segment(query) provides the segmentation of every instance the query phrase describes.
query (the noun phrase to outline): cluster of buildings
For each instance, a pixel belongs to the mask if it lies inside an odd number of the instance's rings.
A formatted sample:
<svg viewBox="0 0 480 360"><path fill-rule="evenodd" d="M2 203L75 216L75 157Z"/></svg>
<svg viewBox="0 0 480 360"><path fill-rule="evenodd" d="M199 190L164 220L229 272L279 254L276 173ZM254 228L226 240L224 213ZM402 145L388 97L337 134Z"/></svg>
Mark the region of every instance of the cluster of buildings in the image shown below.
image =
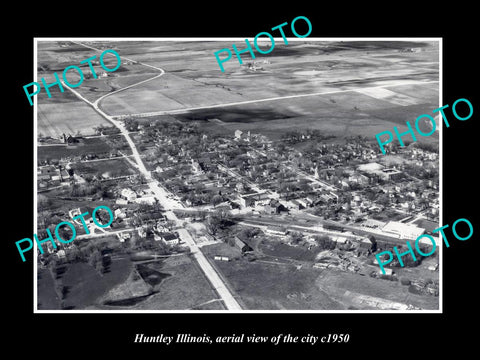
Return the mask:
<svg viewBox="0 0 480 360"><path fill-rule="evenodd" d="M115 202L117 205L138 204L146 204L153 205L158 201L156 199L146 187L143 189L132 190L132 189L127 187L121 189L118 193L118 197Z"/></svg>
<svg viewBox="0 0 480 360"><path fill-rule="evenodd" d="M66 169L59 166L49 165L37 167L37 188L39 192L49 190L61 186L70 186L72 179L70 175Z"/></svg>

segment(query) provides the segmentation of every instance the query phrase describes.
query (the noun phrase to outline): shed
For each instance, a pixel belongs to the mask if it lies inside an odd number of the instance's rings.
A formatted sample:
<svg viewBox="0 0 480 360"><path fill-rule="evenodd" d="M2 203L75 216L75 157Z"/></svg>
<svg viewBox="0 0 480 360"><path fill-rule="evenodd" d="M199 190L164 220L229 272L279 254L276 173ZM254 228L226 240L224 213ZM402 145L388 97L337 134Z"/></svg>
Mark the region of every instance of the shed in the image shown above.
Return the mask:
<svg viewBox="0 0 480 360"><path fill-rule="evenodd" d="M243 253L247 252L248 251L252 251L253 249L247 244L239 238L236 236L235 235L234 240L235 247L239 248L242 252Z"/></svg>

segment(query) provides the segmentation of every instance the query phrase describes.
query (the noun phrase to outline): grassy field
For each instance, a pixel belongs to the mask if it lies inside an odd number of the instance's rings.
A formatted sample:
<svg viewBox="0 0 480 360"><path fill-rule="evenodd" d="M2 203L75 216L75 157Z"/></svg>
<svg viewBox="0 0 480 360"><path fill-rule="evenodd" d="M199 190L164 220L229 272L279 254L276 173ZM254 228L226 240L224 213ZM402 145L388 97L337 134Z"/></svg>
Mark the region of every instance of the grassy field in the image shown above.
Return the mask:
<svg viewBox="0 0 480 360"><path fill-rule="evenodd" d="M214 244L206 246L201 247L203 253L207 256L213 259L215 255L221 256L225 256L231 259L236 259L241 257L241 250L236 247L234 247L222 242L223 243Z"/></svg>
<svg viewBox="0 0 480 360"><path fill-rule="evenodd" d="M372 278L368 276L362 276L348 272L330 271L324 270L316 281L316 286L321 289L327 292L332 298L341 303L347 308L351 306L361 309L358 298L362 296L377 298L381 301L385 301L396 303L408 304L425 309L438 309L438 304L439 298L437 297L426 295L421 296L410 293L407 286L402 285L399 281L392 281ZM375 309L374 307L365 305L364 309Z"/></svg>
<svg viewBox="0 0 480 360"><path fill-rule="evenodd" d="M118 284L126 280L131 268L131 264L129 260L125 259L113 260L110 267L110 272L106 273L102 276L92 267L88 264L84 263L77 263L69 264L67 270L63 276L63 285L68 287L69 290L64 301L66 307L74 309L82 309L92 305L96 302L98 298ZM39 279L39 290L41 287ZM42 299L39 294L39 299Z"/></svg>
<svg viewBox="0 0 480 360"><path fill-rule="evenodd" d="M330 309L343 309L342 305L333 299L325 292L315 287L315 281L318 275L318 270L310 268L303 268L297 269L294 265L265 263L260 261L248 262L245 258L229 262L216 262L217 266L248 309L260 310L297 309L309 309L313 310Z"/></svg>
<svg viewBox="0 0 480 360"><path fill-rule="evenodd" d="M135 303L151 294L153 290L151 286L141 277L137 268L132 268L126 280L109 290L110 291L98 301L103 304L119 304L119 305L131 303Z"/></svg>
<svg viewBox="0 0 480 360"><path fill-rule="evenodd" d="M37 124L39 135L50 136L56 138L60 137L64 133L73 135L79 133L83 135L89 135L94 134L93 127L100 125L110 125L110 123L98 114L89 106L77 98L68 89L61 92L58 86L54 86L50 89L51 95L50 99L44 89L37 96L38 105ZM65 67L72 65L79 65L79 62L95 54L93 50L87 49L81 46L73 45L66 47L61 47L59 42L44 42L40 41L38 44L38 49L37 53L38 81L43 77L47 83L53 83L55 79L52 73L57 72L60 78ZM74 77L67 76L71 83L76 83Z"/></svg>
<svg viewBox="0 0 480 360"><path fill-rule="evenodd" d="M173 110L187 107L200 106L206 103L210 103L214 99L221 99L225 102L232 102L245 100L239 95L228 91L220 87L212 86L208 86L190 79L185 79L175 74L166 74L161 77L127 90L111 96L102 101L101 107L109 114L117 115L121 114L147 112L160 110Z"/></svg>
<svg viewBox="0 0 480 360"><path fill-rule="evenodd" d="M287 131L297 130L316 129L327 135L341 137L360 135L374 139L374 134L387 130L392 130L395 125L401 130L406 130L405 120L413 123L420 114L429 113L437 107L438 99L432 98L424 103L404 106L396 105L383 100L372 98L357 92L353 91L342 93L287 99L194 111L184 114L174 116L183 121L217 119L221 121L202 121L202 130L218 134L233 134L236 129L261 133L268 136L274 140L278 139ZM422 142L438 142L438 136L433 135L429 137L419 137ZM435 88L435 84L417 86L420 90L426 87ZM395 90L403 86L389 88Z"/></svg>
<svg viewBox="0 0 480 360"><path fill-rule="evenodd" d="M202 246L202 251L221 273L222 277L228 281L230 287L234 293L240 297L247 309L267 309L271 310L280 309L341 309L340 305L334 301L324 292L315 288L315 280L318 275L318 270L307 267L299 268L286 262L270 263L275 261L267 257L265 262L259 260L251 262L241 257L239 250L224 243ZM277 255L291 256L305 259L306 253L301 254L293 249L286 249L281 246L269 251ZM229 262L217 261L213 259L215 255L227 256L231 259Z"/></svg>
<svg viewBox="0 0 480 360"><path fill-rule="evenodd" d="M37 96L38 104L38 133L46 136L59 137L63 133L89 135L94 133L93 127L100 125L111 125L107 121L86 104L77 98L68 90L61 92L58 86L50 87L51 99L43 89ZM61 77L64 69L68 66L73 65L80 67L84 74L91 74L88 64L80 65L80 61L95 55L99 58L100 52L67 42L54 42L40 41L38 45L38 59L37 63L38 71L38 80L45 78L46 83L53 83L55 79L53 73L56 72ZM110 92L149 78L159 73L153 69L137 64L126 64L122 63L121 67L105 78L89 79L85 78L81 85L75 89L83 96L92 101ZM68 71L67 76L68 81L73 84L79 82L79 75L74 71ZM104 56L105 65L112 67L115 63L114 56ZM105 71L97 63L94 67L97 75ZM106 48L114 48L112 45ZM120 56L124 55L120 52Z"/></svg>
<svg viewBox="0 0 480 360"><path fill-rule="evenodd" d="M225 64L226 73L220 71L212 52L224 47L231 47L231 42L198 41L126 42L91 42L94 47L116 49L121 55L165 69L166 73L159 78L105 98L101 105L106 112L115 115L170 110L292 95L334 91L343 91L338 93L222 108L186 114L184 118L191 119L217 118L224 122L223 131L239 129L257 131L272 135L294 128L314 128L336 135L363 135L368 136L400 124L401 131L406 120L413 120L422 113L429 113L438 106L438 84L408 85L404 83L414 80L438 80L438 44L434 42L394 42L390 41L372 42L329 42L312 40L293 42L287 46L278 45L269 56L258 56L256 62L264 69L254 72L241 67L234 59ZM99 120L85 112L90 122L84 119L72 104L68 94L54 93L54 99L45 100L42 118L39 124L44 132L52 134L73 130L88 131L92 123L98 124ZM92 100L111 91L158 74L156 70L137 64L123 64L114 76L98 80L86 80L77 90ZM39 46L39 62L51 72L55 68L52 63L58 57L61 61L59 66L78 61L93 51L73 45L62 48L57 42ZM66 111L74 117L74 126L60 115ZM50 109L48 105L62 103L58 110ZM387 90L371 88L395 84ZM421 141L436 141L434 136ZM412 52L403 51L411 48L420 50ZM244 63L251 61L245 56Z"/></svg>
<svg viewBox="0 0 480 360"><path fill-rule="evenodd" d="M214 310L223 309L223 304L216 302L208 303L212 300L217 299L217 296L199 268L187 255L182 255L169 258L159 262L153 262L148 265L149 271L170 275L154 287L154 293L141 301L131 306L101 306L98 308L119 309L146 310L159 310L210 309Z"/></svg>
<svg viewBox="0 0 480 360"><path fill-rule="evenodd" d="M287 46L279 46L268 56L257 58L257 65L262 66L264 70L253 72L242 68L235 60L225 64L227 71L222 73L211 53L219 48L232 46L226 42L146 42L142 43L122 42L112 43L126 54L143 62L157 66L167 70L165 75L140 87L116 94L106 99L103 105L109 111L117 113L143 112L193 106L202 106L229 102L326 91L351 89L390 84L407 80L438 80L438 47L436 43L373 42L361 44L353 42L346 44L310 41L292 43ZM391 100L408 97L413 98L417 102L425 102L425 92L420 96L413 90L404 89L401 93L396 94ZM412 53L400 51L412 45L421 48L422 52ZM244 64L250 60L245 55ZM189 96L184 96L187 89ZM123 103L123 109L118 107Z"/></svg>
<svg viewBox="0 0 480 360"><path fill-rule="evenodd" d="M70 166L78 173L83 174L98 174L96 173L106 174L112 172L119 173L122 175L128 175L137 173L132 167L126 160L122 158L123 159L104 160L100 161L86 162L80 162L74 163Z"/></svg>
<svg viewBox="0 0 480 360"><path fill-rule="evenodd" d="M262 252L266 255L274 257L282 258L286 258L301 261L314 262L315 258L319 251L319 248L313 248L310 250L304 247L300 246L292 246L276 241L263 241L259 247Z"/></svg>
<svg viewBox="0 0 480 360"><path fill-rule="evenodd" d="M311 261L315 254L305 251L301 248L281 244L266 246L262 243L261 250L267 255L278 257L279 261L269 257L262 258L252 262L229 253L231 247L223 243L214 245L204 246L202 250L212 261L233 290L237 294L248 309L288 309L297 310L302 309L321 310L362 309L379 309L364 299L389 307L391 303L411 305L425 309L438 309L438 297L426 295L416 295L409 292L407 286L402 285L398 280L394 281L373 278L343 271L315 269L306 264L300 267L281 260L285 258L303 261ZM406 277L411 280L431 278L438 281L438 272L427 271L425 267L439 261L432 258L425 261L421 266L414 268L394 268L399 277ZM212 259L214 255L230 256L232 260L228 262L216 261Z"/></svg>
<svg viewBox="0 0 480 360"><path fill-rule="evenodd" d="M77 90L88 100L93 102L102 96L114 91L150 78L156 75L156 73L146 73L144 74L137 74L127 75L123 74L112 77L101 79L92 79L84 80L81 86Z"/></svg>
<svg viewBox="0 0 480 360"><path fill-rule="evenodd" d="M82 135L91 135L95 134L94 127L101 125L110 126L109 122L97 113L89 106L79 100L67 102L59 102L54 98L38 104L38 135L49 136L55 138L59 138L64 133L74 135L78 133Z"/></svg>
<svg viewBox="0 0 480 360"><path fill-rule="evenodd" d="M53 146L38 146L37 157L39 162L48 159L58 159L79 156L92 154L99 155L110 152L113 148L105 142L105 139L100 137L96 137L94 138L86 138L82 140L83 144L79 146L68 146L64 144L61 144ZM130 147L123 152L127 154L131 153Z"/></svg>
<svg viewBox="0 0 480 360"><path fill-rule="evenodd" d="M55 290L55 284L50 272L48 269L38 269L37 303L37 307L39 310L58 309L61 307L60 300Z"/></svg>
<svg viewBox="0 0 480 360"><path fill-rule="evenodd" d="M430 232L439 227L440 226L438 223L428 220L420 219L416 221L415 220L414 224L425 229L428 232Z"/></svg>

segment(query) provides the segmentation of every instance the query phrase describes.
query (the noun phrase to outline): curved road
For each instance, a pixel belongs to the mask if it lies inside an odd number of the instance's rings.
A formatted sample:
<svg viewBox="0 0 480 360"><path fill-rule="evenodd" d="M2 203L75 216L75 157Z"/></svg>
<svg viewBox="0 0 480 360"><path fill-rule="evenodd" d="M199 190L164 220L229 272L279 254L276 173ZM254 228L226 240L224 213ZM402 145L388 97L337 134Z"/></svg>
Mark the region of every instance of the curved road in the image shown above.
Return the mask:
<svg viewBox="0 0 480 360"><path fill-rule="evenodd" d="M75 90L67 86L62 82L65 87L81 100L92 106L94 110L118 128L127 141L132 151L133 156L138 166L138 170L145 176L149 188L162 205L167 209L166 214L167 218L176 222L177 226L181 227L181 223L172 210L184 208L182 204L167 196L169 194L166 190L159 186L158 182L152 177L150 172L146 168L135 145L123 123L115 119L99 108L99 102L106 97L114 93L114 92L105 95L98 99L93 103L85 98ZM180 228L178 231L180 237L189 247L193 255L204 273L223 301L228 310L243 310L212 266L201 251L187 230ZM130 88L163 75L165 72L164 70L153 66L137 62L139 64L149 66L162 72L152 78L140 82L126 87ZM75 43L98 51L101 51L81 43ZM126 89L126 88L115 91L118 92ZM135 61L130 59L124 58L125 59Z"/></svg>

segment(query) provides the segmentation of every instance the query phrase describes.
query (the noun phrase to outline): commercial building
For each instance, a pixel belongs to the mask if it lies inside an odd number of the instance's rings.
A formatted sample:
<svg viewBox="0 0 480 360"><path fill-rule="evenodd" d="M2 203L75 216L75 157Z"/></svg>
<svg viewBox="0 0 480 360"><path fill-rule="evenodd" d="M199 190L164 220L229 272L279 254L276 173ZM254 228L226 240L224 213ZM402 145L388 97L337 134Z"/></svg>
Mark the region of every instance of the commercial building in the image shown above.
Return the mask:
<svg viewBox="0 0 480 360"><path fill-rule="evenodd" d="M406 224L394 221L389 221L382 229L383 232L396 237L403 239L415 240L421 235L425 232L425 229L412 224Z"/></svg>

